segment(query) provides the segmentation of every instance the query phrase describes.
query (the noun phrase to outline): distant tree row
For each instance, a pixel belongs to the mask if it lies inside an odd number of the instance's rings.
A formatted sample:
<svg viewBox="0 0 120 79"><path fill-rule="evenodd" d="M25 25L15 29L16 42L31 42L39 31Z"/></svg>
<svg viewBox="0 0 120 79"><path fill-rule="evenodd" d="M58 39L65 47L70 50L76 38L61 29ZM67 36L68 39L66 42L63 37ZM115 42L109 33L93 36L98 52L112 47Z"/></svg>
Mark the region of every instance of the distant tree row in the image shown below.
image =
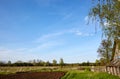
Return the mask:
<svg viewBox="0 0 120 79"><path fill-rule="evenodd" d="M46 61L39 60L35 60L35 59L27 62L19 61L15 61L17 62L13 63L10 61L6 62L8 63L1 61L0 62L0 66L64 66L64 60L61 58L58 64L57 62L58 61L54 59L52 62L52 63L48 61L44 62Z"/></svg>
<svg viewBox="0 0 120 79"><path fill-rule="evenodd" d="M79 63L64 63L64 60L61 58L59 62L59 63L56 62L58 61L54 59L52 62L52 63L48 61L44 62L46 61L39 60L35 60L35 59L27 62L19 61L18 61L14 63L13 63L10 61L6 62L8 63L0 61L0 66L60 66L62 68L64 66L95 66L102 65L102 63L101 65L97 59L95 63L88 62L90 61Z"/></svg>

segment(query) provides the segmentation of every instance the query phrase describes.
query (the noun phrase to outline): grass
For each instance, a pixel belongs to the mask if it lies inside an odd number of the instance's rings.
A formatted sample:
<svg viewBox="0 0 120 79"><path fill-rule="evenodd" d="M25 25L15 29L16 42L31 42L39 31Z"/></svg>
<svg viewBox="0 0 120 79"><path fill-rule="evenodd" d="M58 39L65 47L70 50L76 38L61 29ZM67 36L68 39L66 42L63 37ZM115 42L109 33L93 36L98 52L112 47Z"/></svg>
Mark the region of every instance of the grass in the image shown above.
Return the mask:
<svg viewBox="0 0 120 79"><path fill-rule="evenodd" d="M19 72L28 72L28 71L32 72L30 71L35 72L42 72L46 71L44 72L58 71L65 71L65 72L78 69L80 67L76 66L78 67L73 67L67 66L60 68L62 67L56 66L25 66L27 67L21 66L23 67L0 67L0 74L9 74Z"/></svg>
<svg viewBox="0 0 120 79"><path fill-rule="evenodd" d="M66 67L62 68L58 66L54 66L48 67L47 66L45 67L41 66L43 67L39 66L28 67L30 66L26 67L0 67L0 74L12 74L18 72L51 72L60 71L64 71L66 72L73 69L70 67Z"/></svg>
<svg viewBox="0 0 120 79"><path fill-rule="evenodd" d="M66 66L62 68L57 66L53 67L55 66L51 67L45 67L36 66L32 67L0 67L0 74L13 74L17 72L29 72L27 71L34 72L49 72L62 71L67 72L65 76L61 78L64 79L120 79L119 77L115 76L105 73L96 73L92 72L85 70L87 71L81 70L77 70L81 67L66 67ZM86 67L84 68L89 68L87 67Z"/></svg>
<svg viewBox="0 0 120 79"><path fill-rule="evenodd" d="M76 71L70 71L63 77L61 78L64 79L120 79L118 76L114 76L110 74L104 73L97 73L85 71L86 72Z"/></svg>
<svg viewBox="0 0 120 79"><path fill-rule="evenodd" d="M49 71L54 68L41 67L0 67L0 74L10 74L18 72L26 72L31 71L36 72L45 71Z"/></svg>

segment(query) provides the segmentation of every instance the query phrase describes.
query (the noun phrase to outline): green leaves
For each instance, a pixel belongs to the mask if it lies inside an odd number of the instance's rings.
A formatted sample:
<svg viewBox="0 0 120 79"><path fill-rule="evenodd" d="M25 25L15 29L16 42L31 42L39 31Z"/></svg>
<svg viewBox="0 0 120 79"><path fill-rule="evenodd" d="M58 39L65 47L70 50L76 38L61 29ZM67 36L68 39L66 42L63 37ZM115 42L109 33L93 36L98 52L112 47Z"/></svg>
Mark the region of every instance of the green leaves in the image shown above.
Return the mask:
<svg viewBox="0 0 120 79"><path fill-rule="evenodd" d="M93 20L99 22L99 24L103 27L101 27L103 30L104 35L108 35L110 36L109 37L114 37L112 38L117 37L119 37L120 35L119 36L118 32L120 29L120 11L119 6L120 8L120 1L114 0L101 0L97 1L99 0L94 0L95 3L93 4L96 5L92 7L90 11L89 15L92 19ZM109 29L109 27L104 26L104 23L108 22L109 22L109 26L114 27L114 28ZM110 32L110 34L111 34L113 35L109 35ZM109 36L104 36L106 37L109 38L107 37Z"/></svg>
<svg viewBox="0 0 120 79"><path fill-rule="evenodd" d="M113 51L112 56L113 54L114 56L115 50L117 48L114 48L115 42L118 38L119 40L120 34L120 1L118 0L91 0L95 3L93 3L94 5L91 9L89 13L89 17L93 20L91 21L95 21L96 24L96 20L98 24L99 22L99 26L100 25L105 39L110 40L112 44L111 45L113 49ZM108 52L108 54L110 53L112 52ZM104 24L107 23L107 25ZM112 57L113 60L113 56Z"/></svg>

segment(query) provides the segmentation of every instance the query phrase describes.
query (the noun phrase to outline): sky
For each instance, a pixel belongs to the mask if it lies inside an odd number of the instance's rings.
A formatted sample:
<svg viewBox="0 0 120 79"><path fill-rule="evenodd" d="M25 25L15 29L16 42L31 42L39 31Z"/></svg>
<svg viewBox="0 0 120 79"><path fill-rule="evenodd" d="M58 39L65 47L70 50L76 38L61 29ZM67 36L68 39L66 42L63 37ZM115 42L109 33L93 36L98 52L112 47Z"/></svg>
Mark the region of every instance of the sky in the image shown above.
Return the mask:
<svg viewBox="0 0 120 79"><path fill-rule="evenodd" d="M95 24L91 22L88 25L88 14L92 5L92 0L0 0L0 61L7 61L9 60L13 62L20 60L23 61L27 61L35 59L38 59L52 62L53 59L55 59L59 62L60 58L63 58L64 62L69 63L77 63L84 62L88 61L93 62L98 58L98 53L96 52L100 44L101 40L101 32L97 26L98 30L96 32L95 28Z"/></svg>

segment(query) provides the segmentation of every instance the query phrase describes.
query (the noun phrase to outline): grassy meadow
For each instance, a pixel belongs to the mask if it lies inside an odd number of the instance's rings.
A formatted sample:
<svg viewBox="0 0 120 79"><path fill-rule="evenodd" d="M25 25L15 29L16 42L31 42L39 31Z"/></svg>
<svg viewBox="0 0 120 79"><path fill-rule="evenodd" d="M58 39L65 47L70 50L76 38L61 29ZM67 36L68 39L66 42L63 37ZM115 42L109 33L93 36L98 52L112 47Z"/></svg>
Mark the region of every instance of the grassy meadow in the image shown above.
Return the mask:
<svg viewBox="0 0 120 79"><path fill-rule="evenodd" d="M56 67L42 67L38 66L34 66L32 67L0 67L0 74L11 74L19 72L42 72L47 71L45 72L57 71L60 69Z"/></svg>
<svg viewBox="0 0 120 79"><path fill-rule="evenodd" d="M74 67L68 66L70 67L66 66L61 68L60 66L45 66L47 67L41 66L27 66L29 67L25 66L26 67L22 66L20 67L0 67L0 74L11 74L19 72L30 72L28 71L33 72L50 72L59 71L63 71L68 72L66 71L76 70L80 68L78 67Z"/></svg>
<svg viewBox="0 0 120 79"><path fill-rule="evenodd" d="M87 71L83 71L83 72L76 70L78 71L71 71L67 72L65 76L61 78L64 79L120 79L120 77L111 75L112 74L102 73L96 73Z"/></svg>
<svg viewBox="0 0 120 79"><path fill-rule="evenodd" d="M66 66L61 68L62 67L57 66L53 66L49 67L45 66L47 67L36 66L32 66L34 67L0 67L0 74L13 74L19 72L29 72L27 71L36 72L48 72L63 71L68 73L64 74L66 75L61 78L64 79L120 79L120 77L111 75L111 74L99 72L93 72L89 71L87 66L83 68L85 68L85 70L80 70L80 67L76 66L77 67L70 67Z"/></svg>

